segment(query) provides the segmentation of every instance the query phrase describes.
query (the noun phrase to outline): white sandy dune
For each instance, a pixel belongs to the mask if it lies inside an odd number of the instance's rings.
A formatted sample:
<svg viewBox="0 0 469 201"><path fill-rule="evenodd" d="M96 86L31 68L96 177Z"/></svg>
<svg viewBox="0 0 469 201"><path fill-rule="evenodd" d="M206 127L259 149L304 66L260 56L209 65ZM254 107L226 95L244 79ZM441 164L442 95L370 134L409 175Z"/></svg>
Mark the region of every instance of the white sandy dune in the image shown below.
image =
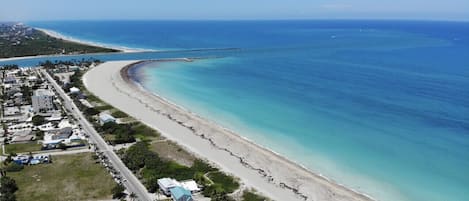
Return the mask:
<svg viewBox="0 0 469 201"><path fill-rule="evenodd" d="M238 177L245 186L254 188L263 194L275 200L282 201L307 200L322 201L346 201L373 200L368 197L337 184L307 170L298 165L231 132L219 126L181 108L157 96L143 90L133 83L121 76L121 69L137 61L119 61L104 63L87 72L83 78L86 86L89 90L103 100L148 125L160 131L165 137L176 142L199 157L207 160L223 170Z"/></svg>

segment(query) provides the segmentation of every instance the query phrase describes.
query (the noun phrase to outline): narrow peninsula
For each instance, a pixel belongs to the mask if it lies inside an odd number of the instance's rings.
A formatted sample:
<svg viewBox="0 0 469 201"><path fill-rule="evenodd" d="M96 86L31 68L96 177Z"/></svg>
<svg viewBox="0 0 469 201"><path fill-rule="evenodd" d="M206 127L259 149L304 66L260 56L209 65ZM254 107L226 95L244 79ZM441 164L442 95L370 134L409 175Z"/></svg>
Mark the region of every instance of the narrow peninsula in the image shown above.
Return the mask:
<svg viewBox="0 0 469 201"><path fill-rule="evenodd" d="M77 41L64 40L63 38L56 37L41 30L30 27L21 23L0 23L0 58L26 57L27 56L52 55L88 54L89 53L106 53L119 52L122 50L111 49L111 48L95 46L87 44L81 43Z"/></svg>

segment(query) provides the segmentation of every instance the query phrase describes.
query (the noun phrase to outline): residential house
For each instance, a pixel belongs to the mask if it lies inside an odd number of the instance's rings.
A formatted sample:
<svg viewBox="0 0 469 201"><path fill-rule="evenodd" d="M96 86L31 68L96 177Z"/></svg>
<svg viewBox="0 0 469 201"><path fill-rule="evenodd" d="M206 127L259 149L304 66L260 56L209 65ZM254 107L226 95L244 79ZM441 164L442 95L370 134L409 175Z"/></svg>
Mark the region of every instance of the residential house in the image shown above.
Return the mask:
<svg viewBox="0 0 469 201"><path fill-rule="evenodd" d="M180 183L181 187L182 187L187 190L191 192L192 193L200 192L201 190L198 186L196 182L193 180L187 180L185 181L181 181Z"/></svg>
<svg viewBox="0 0 469 201"><path fill-rule="evenodd" d="M169 196L171 194L170 189L171 189L180 185L176 180L168 178L160 178L162 179L158 179L157 182L159 187L162 191L164 194Z"/></svg>
<svg viewBox="0 0 469 201"><path fill-rule="evenodd" d="M191 194L193 193L200 192L201 189L198 187L197 183L193 180L189 180L178 182L177 180L169 178L162 178L157 180L158 185L161 190L164 194L168 196L172 196L174 201L175 200L180 201L181 199L185 201L188 200L192 200L192 198ZM176 189L174 188L178 188L174 193L172 189ZM183 196L185 195L190 195L188 196Z"/></svg>
<svg viewBox="0 0 469 201"><path fill-rule="evenodd" d="M100 113L99 118L99 123L102 125L106 123L112 122L116 122L116 119L112 116L108 114L104 113Z"/></svg>
<svg viewBox="0 0 469 201"><path fill-rule="evenodd" d="M193 201L193 200L191 192L182 187L178 186L170 189L171 197L173 200L174 201Z"/></svg>
<svg viewBox="0 0 469 201"><path fill-rule="evenodd" d="M69 89L71 94L78 94L80 91L80 89L76 87L72 87Z"/></svg>

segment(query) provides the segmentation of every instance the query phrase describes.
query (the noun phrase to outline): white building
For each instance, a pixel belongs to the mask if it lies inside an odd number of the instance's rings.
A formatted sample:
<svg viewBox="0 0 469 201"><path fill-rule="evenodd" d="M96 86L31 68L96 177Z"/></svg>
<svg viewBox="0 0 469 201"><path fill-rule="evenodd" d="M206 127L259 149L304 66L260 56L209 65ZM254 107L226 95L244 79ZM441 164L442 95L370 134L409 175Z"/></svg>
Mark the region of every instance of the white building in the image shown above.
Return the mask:
<svg viewBox="0 0 469 201"><path fill-rule="evenodd" d="M179 187L185 190L186 191L191 192L188 194L193 193L200 192L201 189L198 187L197 183L193 180L188 180L182 181L180 182L174 179L170 178L161 178L157 180L157 182L159 187L165 195L171 195L171 189L176 188L174 187Z"/></svg>
<svg viewBox="0 0 469 201"><path fill-rule="evenodd" d="M47 112L53 110L54 108L53 99L54 101L54 94L50 90L44 89L37 89L32 97L32 102L33 110L35 113L42 112Z"/></svg>
<svg viewBox="0 0 469 201"><path fill-rule="evenodd" d="M193 180L184 180L186 181L181 181L180 183L181 187L182 187L187 190L191 192L192 193L200 192L202 190L198 187L197 183Z"/></svg>
<svg viewBox="0 0 469 201"><path fill-rule="evenodd" d="M175 187L180 186L179 182L176 181L176 180L168 178L162 178L157 180L158 185L165 195L169 195L171 194L170 189Z"/></svg>
<svg viewBox="0 0 469 201"><path fill-rule="evenodd" d="M76 94L80 92L80 89L76 87L72 87L69 89L71 94Z"/></svg>
<svg viewBox="0 0 469 201"><path fill-rule="evenodd" d="M108 114L104 113L101 113L99 116L99 121L101 125L102 125L109 122L116 122L116 119L112 116Z"/></svg>
<svg viewBox="0 0 469 201"><path fill-rule="evenodd" d="M35 82L39 79L35 76L30 76L26 78L28 79L27 80L31 82Z"/></svg>

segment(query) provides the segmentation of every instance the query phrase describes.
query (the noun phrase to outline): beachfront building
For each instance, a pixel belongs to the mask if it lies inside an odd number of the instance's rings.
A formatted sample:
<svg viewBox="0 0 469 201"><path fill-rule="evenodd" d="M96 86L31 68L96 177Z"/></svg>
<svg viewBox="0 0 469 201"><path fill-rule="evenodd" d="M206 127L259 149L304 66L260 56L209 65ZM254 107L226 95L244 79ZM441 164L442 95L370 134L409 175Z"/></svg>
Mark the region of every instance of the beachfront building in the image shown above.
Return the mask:
<svg viewBox="0 0 469 201"><path fill-rule="evenodd" d="M71 87L69 90L71 94L78 94L80 91L80 89L76 87Z"/></svg>
<svg viewBox="0 0 469 201"><path fill-rule="evenodd" d="M54 94L50 90L44 89L38 89L34 91L34 95L32 97L32 101L33 111L36 113L44 113L54 110L54 106L53 102L54 98Z"/></svg>
<svg viewBox="0 0 469 201"><path fill-rule="evenodd" d="M198 186L196 182L193 180L185 180L187 181L182 181L180 182L180 186L189 191L192 193L196 193L201 191L201 190Z"/></svg>
<svg viewBox="0 0 469 201"><path fill-rule="evenodd" d="M112 122L116 122L116 119L112 116L108 114L104 113L101 113L99 116L99 123L102 125L106 123Z"/></svg>
<svg viewBox="0 0 469 201"><path fill-rule="evenodd" d="M197 184L194 180L190 180L182 181L180 182L174 179L168 178L162 178L157 180L158 185L164 195L171 196L173 200L178 201L182 200L184 201L188 201L193 200L192 197L192 193L200 192L200 189Z"/></svg>
<svg viewBox="0 0 469 201"><path fill-rule="evenodd" d="M190 191L189 191L182 187L178 186L170 189L171 197L173 201L193 201L193 199Z"/></svg>
<svg viewBox="0 0 469 201"><path fill-rule="evenodd" d="M169 195L171 194L170 189L174 188L175 187L179 186L179 184L176 180L168 178L162 178L157 180L158 185L161 190L165 195Z"/></svg>

